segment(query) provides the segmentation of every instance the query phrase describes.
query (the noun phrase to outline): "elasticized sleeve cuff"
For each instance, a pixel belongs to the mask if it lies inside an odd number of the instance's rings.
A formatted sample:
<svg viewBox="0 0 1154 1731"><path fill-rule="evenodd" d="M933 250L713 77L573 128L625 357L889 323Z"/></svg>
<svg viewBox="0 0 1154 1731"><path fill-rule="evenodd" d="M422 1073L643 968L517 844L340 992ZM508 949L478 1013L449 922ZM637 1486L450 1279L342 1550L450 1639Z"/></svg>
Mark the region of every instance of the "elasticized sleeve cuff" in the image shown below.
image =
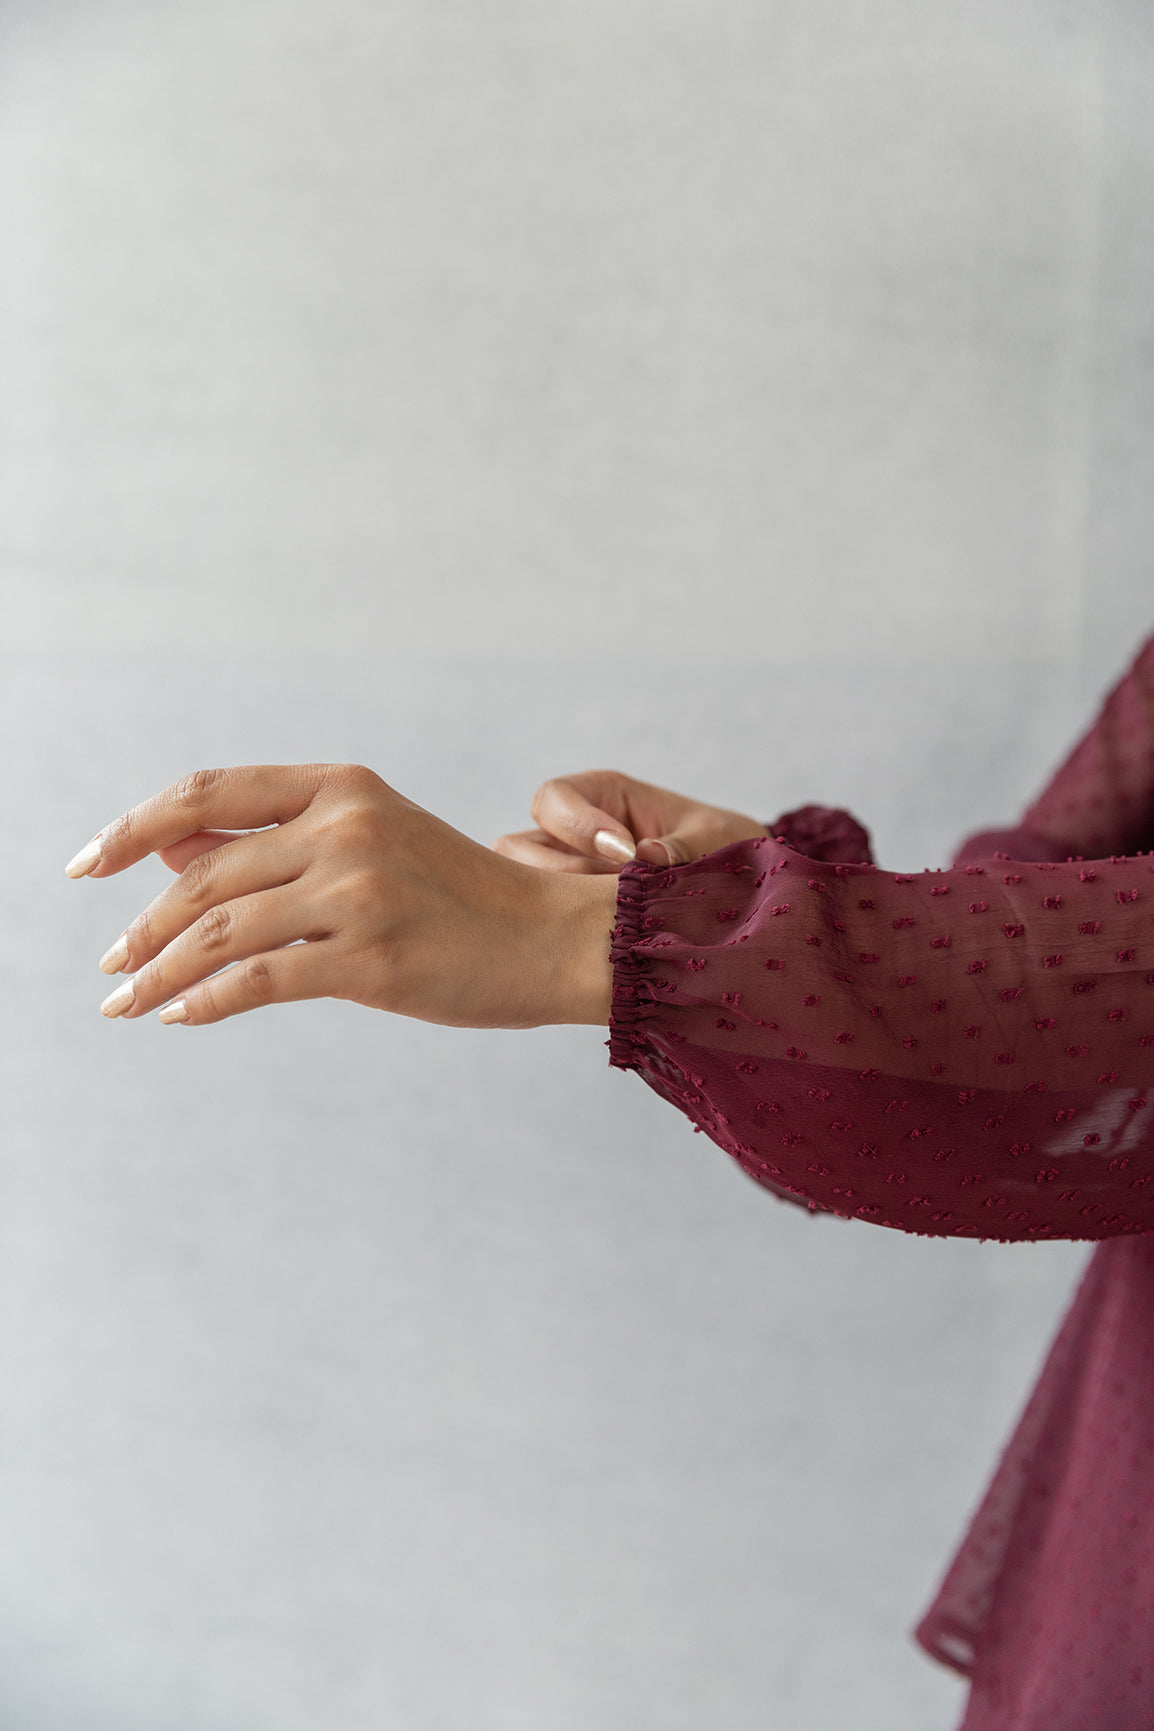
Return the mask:
<svg viewBox="0 0 1154 1731"><path fill-rule="evenodd" d="M642 934L646 879L657 874L658 869L639 861L625 866L619 874L616 916L611 949L613 981L608 1043L611 1067L636 1068L634 1046L643 1043L644 1036L639 1025L642 1011L638 990L642 974L642 963L634 948Z"/></svg>

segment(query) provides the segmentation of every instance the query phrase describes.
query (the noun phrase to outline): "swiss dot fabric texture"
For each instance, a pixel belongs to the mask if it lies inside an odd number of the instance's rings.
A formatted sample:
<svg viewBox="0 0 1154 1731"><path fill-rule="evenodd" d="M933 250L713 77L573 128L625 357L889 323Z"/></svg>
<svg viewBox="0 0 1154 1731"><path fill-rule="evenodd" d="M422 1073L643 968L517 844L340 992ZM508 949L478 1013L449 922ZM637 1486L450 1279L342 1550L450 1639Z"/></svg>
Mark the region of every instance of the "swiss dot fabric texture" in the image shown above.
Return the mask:
<svg viewBox="0 0 1154 1731"><path fill-rule="evenodd" d="M636 1071L777 1197L905 1232L1014 1241L1102 1239L1001 1466L918 1636L929 1651L973 1678L963 1731L1153 1731L1154 1722L1154 1356L1154 1134L1154 637L1106 700L1098 719L1015 829L972 836L948 870L893 874L872 864L866 832L849 814L813 805L780 818L766 833L668 871L634 862L619 875L609 1062Z"/></svg>

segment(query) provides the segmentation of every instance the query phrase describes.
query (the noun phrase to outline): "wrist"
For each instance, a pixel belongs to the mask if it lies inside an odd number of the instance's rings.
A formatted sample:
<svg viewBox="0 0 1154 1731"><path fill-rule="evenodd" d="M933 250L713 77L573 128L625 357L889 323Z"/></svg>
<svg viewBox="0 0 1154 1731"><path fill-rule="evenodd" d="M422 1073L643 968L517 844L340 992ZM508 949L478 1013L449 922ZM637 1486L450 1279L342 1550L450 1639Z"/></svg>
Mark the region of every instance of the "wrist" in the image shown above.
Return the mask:
<svg viewBox="0 0 1154 1731"><path fill-rule="evenodd" d="M618 881L616 874L541 874L546 895L546 922L545 939L552 964L549 1022L559 1024L567 1023L608 1027L612 1000L612 937L616 916Z"/></svg>

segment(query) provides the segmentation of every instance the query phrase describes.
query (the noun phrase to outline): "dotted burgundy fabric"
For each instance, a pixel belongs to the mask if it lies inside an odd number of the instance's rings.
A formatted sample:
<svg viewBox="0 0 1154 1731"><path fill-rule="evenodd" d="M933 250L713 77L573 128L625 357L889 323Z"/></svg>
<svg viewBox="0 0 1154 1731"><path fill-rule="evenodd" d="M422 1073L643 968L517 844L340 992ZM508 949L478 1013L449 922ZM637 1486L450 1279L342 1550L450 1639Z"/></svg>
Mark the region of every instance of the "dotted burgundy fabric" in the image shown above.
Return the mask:
<svg viewBox="0 0 1154 1731"><path fill-rule="evenodd" d="M636 1069L765 1186L812 1206L919 1233L990 1238L1095 1238L1154 1230L1154 1118L1147 1091L1154 1078L1154 859L1145 856L1075 863L993 861L915 875L816 861L768 838L739 843L672 871L632 864L620 874L611 1063Z"/></svg>
<svg viewBox="0 0 1154 1731"><path fill-rule="evenodd" d="M1104 1243L1096 1250L1027 1407L962 1545L916 1637L928 1651L973 1679L962 1731L1150 1731L1154 1717L1154 1237Z"/></svg>
<svg viewBox="0 0 1154 1731"><path fill-rule="evenodd" d="M635 1071L780 1198L902 1231L1012 1241L1103 1239L1001 1466L918 1636L930 1652L972 1677L965 1731L1150 1731L1154 1726L1154 1383L1154 1239L1154 1148L1154 719L1154 637L1106 701L1099 718L1016 828L973 836L948 870L894 874L870 864L866 832L847 814L812 805L778 820L765 835L668 870L633 862L619 875L610 1064Z"/></svg>

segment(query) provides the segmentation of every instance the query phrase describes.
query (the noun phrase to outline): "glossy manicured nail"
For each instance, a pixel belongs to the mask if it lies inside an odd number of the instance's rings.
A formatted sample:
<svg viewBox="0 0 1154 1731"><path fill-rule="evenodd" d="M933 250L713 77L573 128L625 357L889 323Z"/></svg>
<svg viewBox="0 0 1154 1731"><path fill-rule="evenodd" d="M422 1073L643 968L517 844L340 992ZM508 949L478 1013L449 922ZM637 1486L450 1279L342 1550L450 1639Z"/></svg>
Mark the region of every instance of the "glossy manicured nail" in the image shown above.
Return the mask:
<svg viewBox="0 0 1154 1731"><path fill-rule="evenodd" d="M135 977L124 983L105 999L100 1006L101 1013L106 1017L113 1018L120 1015L134 1003Z"/></svg>
<svg viewBox="0 0 1154 1731"><path fill-rule="evenodd" d="M127 964L129 952L126 932L117 941L105 954L100 960L99 965L100 969L107 974L111 975L122 971Z"/></svg>
<svg viewBox="0 0 1154 1731"><path fill-rule="evenodd" d="M74 856L65 867L65 872L68 877L75 879L88 875L102 859L101 837L98 836Z"/></svg>
<svg viewBox="0 0 1154 1731"><path fill-rule="evenodd" d="M189 1014L186 1002L182 997L159 1012L159 1020L163 1023L170 1024L186 1022Z"/></svg>
<svg viewBox="0 0 1154 1731"><path fill-rule="evenodd" d="M635 859L636 851L632 844L612 832L603 829L596 832L594 842L597 851L604 857L624 863Z"/></svg>

